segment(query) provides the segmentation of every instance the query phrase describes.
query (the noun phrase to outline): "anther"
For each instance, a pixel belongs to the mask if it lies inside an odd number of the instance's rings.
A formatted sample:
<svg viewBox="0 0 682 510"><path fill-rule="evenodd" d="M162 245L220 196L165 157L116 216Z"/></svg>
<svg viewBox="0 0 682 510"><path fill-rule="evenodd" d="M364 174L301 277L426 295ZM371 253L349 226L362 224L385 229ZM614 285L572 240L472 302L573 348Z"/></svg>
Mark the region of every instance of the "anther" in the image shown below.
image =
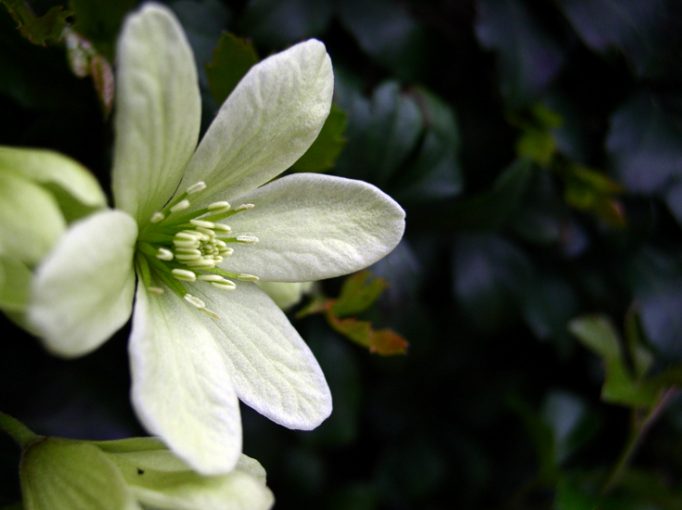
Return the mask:
<svg viewBox="0 0 682 510"><path fill-rule="evenodd" d="M221 246L220 251L220 255L223 256L230 256L233 254L234 250L234 249L230 247L226 247L222 248Z"/></svg>
<svg viewBox="0 0 682 510"><path fill-rule="evenodd" d="M255 207L255 204L251 203L245 203L240 205L234 210L237 211L241 211L251 209Z"/></svg>
<svg viewBox="0 0 682 510"><path fill-rule="evenodd" d="M197 193L202 191L206 189L207 185L204 181L199 181L194 184L188 187L186 191L189 195Z"/></svg>
<svg viewBox="0 0 682 510"><path fill-rule="evenodd" d="M208 205L207 207L208 211L215 213L219 213L226 212L230 210L231 206L228 201L217 201L219 202L214 202Z"/></svg>
<svg viewBox="0 0 682 510"><path fill-rule="evenodd" d="M255 243L259 241L258 237L253 235L243 234L245 235L239 235L235 238L238 242L247 243Z"/></svg>
<svg viewBox="0 0 682 510"><path fill-rule="evenodd" d="M183 261L187 266L198 269L214 268L216 264L214 260L204 257L193 260Z"/></svg>
<svg viewBox="0 0 682 510"><path fill-rule="evenodd" d="M199 309L205 309L206 305L203 300L197 297L192 295L192 294L187 293L182 297L188 302L194 306Z"/></svg>
<svg viewBox="0 0 682 510"><path fill-rule="evenodd" d="M161 295L165 292L163 288L154 286L150 286L146 289L150 292L154 294Z"/></svg>
<svg viewBox="0 0 682 510"><path fill-rule="evenodd" d="M191 240L175 239L174 238L173 243L176 248L196 248L200 245L198 240Z"/></svg>
<svg viewBox="0 0 682 510"><path fill-rule="evenodd" d="M232 290L236 289L236 284L233 282L229 280L225 280L224 282L211 282L211 285L222 290Z"/></svg>
<svg viewBox="0 0 682 510"><path fill-rule="evenodd" d="M215 223L208 221L197 219L193 219L189 222L193 225L197 227L201 227L207 229L212 229L215 227Z"/></svg>
<svg viewBox="0 0 682 510"><path fill-rule="evenodd" d="M225 233L230 233L232 230L230 226L225 224L219 223L215 223L213 229L220 232Z"/></svg>
<svg viewBox="0 0 682 510"><path fill-rule="evenodd" d="M184 199L179 202L170 208L171 213L172 212L177 212L185 210L189 208L191 204L189 200L185 199Z"/></svg>
<svg viewBox="0 0 682 510"><path fill-rule="evenodd" d="M201 259L201 254L187 253L188 254L182 253L177 253L176 255L176 259L181 262L186 263L199 260Z"/></svg>
<svg viewBox="0 0 682 510"><path fill-rule="evenodd" d="M173 260L173 253L169 250L168 249L163 247L159 247L156 254L156 257L161 260L165 261L169 261Z"/></svg>
<svg viewBox="0 0 682 510"><path fill-rule="evenodd" d="M212 229L199 226L196 227L196 232L202 234L202 235L201 239L204 241L208 241L214 238L215 238L215 233Z"/></svg>
<svg viewBox="0 0 682 510"><path fill-rule="evenodd" d="M171 272L176 279L183 281L193 282L196 281L196 274L192 271L184 269L176 268L171 270Z"/></svg>
<svg viewBox="0 0 682 510"><path fill-rule="evenodd" d="M181 231L176 233L173 239L190 240L198 240L201 236L196 233L198 232L186 230L185 231Z"/></svg>
<svg viewBox="0 0 682 510"><path fill-rule="evenodd" d="M150 222L154 224L158 223L164 220L166 216L162 213L158 211L157 211L152 214L150 218Z"/></svg>
<svg viewBox="0 0 682 510"><path fill-rule="evenodd" d="M244 273L240 273L235 276L235 277L243 281L251 282L255 282L259 280L260 279L258 276L251 274Z"/></svg>
<svg viewBox="0 0 682 510"><path fill-rule="evenodd" d="M212 282L220 282L227 281L225 278L219 275L215 274L202 274L197 276L197 279L201 281Z"/></svg>

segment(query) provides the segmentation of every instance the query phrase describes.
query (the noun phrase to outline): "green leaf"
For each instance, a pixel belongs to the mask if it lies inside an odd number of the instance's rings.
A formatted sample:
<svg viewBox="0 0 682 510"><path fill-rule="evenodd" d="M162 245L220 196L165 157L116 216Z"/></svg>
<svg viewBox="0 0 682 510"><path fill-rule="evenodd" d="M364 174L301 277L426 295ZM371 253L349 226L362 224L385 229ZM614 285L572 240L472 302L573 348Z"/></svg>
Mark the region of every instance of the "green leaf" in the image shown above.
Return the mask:
<svg viewBox="0 0 682 510"><path fill-rule="evenodd" d="M559 465L565 462L578 449L591 439L599 426L599 416L591 412L585 400L574 394L561 391L550 391L543 404L542 413L543 419L550 427L553 433L554 447L556 461Z"/></svg>
<svg viewBox="0 0 682 510"><path fill-rule="evenodd" d="M339 161L339 171L345 175L370 181L384 188L395 176L408 157L417 147L424 125L424 121L419 107L411 95L403 92L397 82L391 81L383 83L376 88L370 100L365 99L356 87L340 78L337 88L339 103L348 115L348 144Z"/></svg>
<svg viewBox="0 0 682 510"><path fill-rule="evenodd" d="M621 358L621 352L618 335L611 322L607 319L601 316L586 316L571 321L569 325L570 331L587 347L606 360L617 360Z"/></svg>
<svg viewBox="0 0 682 510"><path fill-rule="evenodd" d="M407 161L407 166L400 175L395 185L396 191L393 195L400 201L430 202L434 200L443 200L452 198L461 191L463 184L462 170L459 161L460 135L457 120L453 111L445 101L422 87L409 91L420 109L424 124L424 130L415 155Z"/></svg>
<svg viewBox="0 0 682 510"><path fill-rule="evenodd" d="M541 272L536 271L530 279L524 289L519 292L518 297L521 304L522 313L526 322L537 338L544 339L551 339L557 343L565 346L564 340L568 339L566 333L566 325L578 310L579 302L576 295L571 286L561 275Z"/></svg>
<svg viewBox="0 0 682 510"><path fill-rule="evenodd" d="M319 172L327 170L333 167L338 157L346 143L345 133L347 125L347 117L344 111L336 104L332 104L331 111L322 128L318 136L306 153L293 165L292 169L296 171L311 172Z"/></svg>
<svg viewBox="0 0 682 510"><path fill-rule="evenodd" d="M452 225L459 228L497 229L512 218L522 204L533 176L535 168L530 161L523 159L516 159L496 180L490 190L458 202L452 209L450 220Z"/></svg>
<svg viewBox="0 0 682 510"><path fill-rule="evenodd" d="M136 4L136 0L119 0L114 2L107 0L69 0L69 6L75 19L73 30L91 42L97 50L108 60L113 60L116 40L125 16Z"/></svg>
<svg viewBox="0 0 682 510"><path fill-rule="evenodd" d="M658 387L650 381L635 376L626 364L622 351L618 334L609 320L600 316L589 316L572 320L569 325L569 329L585 345L603 358L606 372L605 382L602 388L602 399L608 402L616 403L637 408L649 408L656 403L659 392Z"/></svg>
<svg viewBox="0 0 682 510"><path fill-rule="evenodd" d="M338 15L343 27L351 33L363 51L379 63L389 68L400 78L407 81L415 81L427 68L430 54L426 31L401 4L388 0L373 0L369 2L362 0L346 0L338 3Z"/></svg>
<svg viewBox="0 0 682 510"><path fill-rule="evenodd" d="M480 330L490 332L492 328L498 328L507 320L518 312L518 297L522 290L526 288L528 280L532 273L532 267L525 253L504 238L494 235L481 234L459 235L454 244L453 265L454 294L465 316Z"/></svg>
<svg viewBox="0 0 682 510"><path fill-rule="evenodd" d="M24 37L34 44L44 46L51 43L56 43L61 39L62 33L67 24L66 19L73 14L70 10L66 10L61 6L55 6L51 8L42 16L37 16L26 1L22 0L0 0L4 5L16 23L19 30Z"/></svg>
<svg viewBox="0 0 682 510"><path fill-rule="evenodd" d="M346 318L342 319L338 318L329 310L327 314L327 319L329 323L335 330L361 346L368 348L370 352L385 356L400 355L405 354L409 345L405 339L393 330L389 329L374 330L371 322L358 320L354 318Z"/></svg>
<svg viewBox="0 0 682 510"><path fill-rule="evenodd" d="M95 446L85 443L53 438L45 438L34 443L24 451L20 466L20 476L23 499L26 510L70 510L79 509L100 510L140 510L118 470Z"/></svg>
<svg viewBox="0 0 682 510"><path fill-rule="evenodd" d="M624 227L626 223L624 210L616 196L621 193L622 189L620 185L600 172L582 165L572 163L567 165L565 172L565 179L564 198L567 204L579 210L591 213L608 225L615 227Z"/></svg>
<svg viewBox="0 0 682 510"><path fill-rule="evenodd" d="M656 96L640 94L633 97L612 115L606 146L615 177L627 190L641 194L649 194L665 190L675 179L682 178L682 124L680 115L675 115L675 105L666 103Z"/></svg>
<svg viewBox="0 0 682 510"><path fill-rule="evenodd" d="M650 0L643 2L636 0L622 0L615 2L608 0L558 0L558 5L584 43L590 48L606 56L616 50L630 62L639 76L652 76L669 75L670 68L675 66L675 43L679 41L675 36L679 29L679 23L666 0Z"/></svg>
<svg viewBox="0 0 682 510"><path fill-rule="evenodd" d="M329 0L289 0L285 2L278 0L249 0L240 21L240 29L254 37L259 44L273 48L280 48L288 46L303 39L322 34L331 20L333 9L333 2Z"/></svg>
<svg viewBox="0 0 682 510"><path fill-rule="evenodd" d="M212 59L207 63L206 67L209 89L213 98L217 104L222 104L239 82L252 66L258 62L258 56L251 42L228 32L223 32L213 52Z"/></svg>
<svg viewBox="0 0 682 510"><path fill-rule="evenodd" d="M544 24L533 16L526 3L519 0L479 0L476 32L478 39L484 47L496 51L498 55L498 66L502 93L510 109L518 109L532 102L542 94L556 77L564 62L564 50L553 33L547 30Z"/></svg>
<svg viewBox="0 0 682 510"><path fill-rule="evenodd" d="M374 304L386 288L387 284L384 279L373 277L369 271L362 271L349 277L345 280L339 296L332 306L331 310L335 316L339 318L357 314L365 311Z"/></svg>

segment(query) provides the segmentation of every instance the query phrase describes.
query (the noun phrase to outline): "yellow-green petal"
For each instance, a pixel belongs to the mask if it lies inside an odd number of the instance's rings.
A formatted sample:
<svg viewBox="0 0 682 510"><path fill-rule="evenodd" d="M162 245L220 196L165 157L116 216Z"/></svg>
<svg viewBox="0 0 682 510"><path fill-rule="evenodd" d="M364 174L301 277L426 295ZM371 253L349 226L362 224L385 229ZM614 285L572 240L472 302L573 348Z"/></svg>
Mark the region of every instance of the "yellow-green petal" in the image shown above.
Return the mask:
<svg viewBox="0 0 682 510"><path fill-rule="evenodd" d="M187 169L183 186L202 180L210 187L200 197L206 203L221 199L229 200L270 180L288 168L304 154L316 138L329 113L333 90L333 74L330 59L323 44L316 40L308 40L270 57L251 68L222 106L201 142Z"/></svg>
<svg viewBox="0 0 682 510"><path fill-rule="evenodd" d="M132 378L132 401L137 414L148 431L162 438L174 453L202 474L223 474L233 469L241 451L241 425L239 407L228 366L208 327L212 319L168 289L161 295L148 291L141 283L138 288L129 348Z"/></svg>
<svg viewBox="0 0 682 510"><path fill-rule="evenodd" d="M6 256L18 259L31 266L38 263L52 247L66 227L65 221L54 197L42 188L30 181L8 173L0 172L0 252Z"/></svg>
<svg viewBox="0 0 682 510"><path fill-rule="evenodd" d="M130 214L140 222L148 221L153 212L161 208L175 190L182 177L182 171L197 145L201 110L197 75L193 55L180 25L168 9L157 4L149 4L127 18L118 45L117 88L116 98L113 188L116 206Z"/></svg>
<svg viewBox="0 0 682 510"><path fill-rule="evenodd" d="M52 194L66 217L69 221L106 205L106 199L103 192L94 176L81 164L69 157L51 150L0 146L0 175L12 175L20 177L39 185Z"/></svg>
<svg viewBox="0 0 682 510"><path fill-rule="evenodd" d="M85 443L53 438L43 438L27 448L23 453L20 468L20 477L23 500L25 510L141 510L116 467L105 455L94 446Z"/></svg>
<svg viewBox="0 0 682 510"><path fill-rule="evenodd" d="M265 281L282 281L289 282L312 281L348 274L367 267L391 252L401 239L405 228L405 212L394 200L377 188L365 182L317 174L296 174L278 179L240 198L236 203L253 203L255 207L230 219L230 224L235 232L254 234L260 240L256 243L240 247L222 264L230 271L255 274Z"/></svg>
<svg viewBox="0 0 682 510"><path fill-rule="evenodd" d="M74 224L60 239L54 248L37 269L32 285L30 302L27 312L30 323L41 335L48 350L65 357L79 356L94 350L126 322L131 313L135 279L132 267L137 228L133 219L123 212L108 210L96 213Z"/></svg>

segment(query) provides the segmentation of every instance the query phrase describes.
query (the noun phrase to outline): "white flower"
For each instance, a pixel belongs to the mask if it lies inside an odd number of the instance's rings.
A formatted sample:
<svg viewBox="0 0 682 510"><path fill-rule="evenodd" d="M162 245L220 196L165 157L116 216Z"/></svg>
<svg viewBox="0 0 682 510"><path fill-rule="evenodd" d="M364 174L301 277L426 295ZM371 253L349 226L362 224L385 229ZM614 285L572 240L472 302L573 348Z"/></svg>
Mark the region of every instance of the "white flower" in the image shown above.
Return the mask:
<svg viewBox="0 0 682 510"><path fill-rule="evenodd" d="M241 452L241 428L238 399L278 423L293 429L313 429L331 413L331 398L324 376L308 347L279 308L254 284L254 280L300 282L339 276L370 265L391 251L404 233L404 212L394 201L373 186L362 182L315 174L299 174L268 182L292 165L315 140L329 112L333 88L331 62L322 43L311 39L254 65L225 102L199 145L200 99L192 53L177 22L167 9L149 4L126 21L119 43L113 182L116 210L98 213L70 229L37 272L30 316L51 351L66 356L82 355L98 347L129 319L137 280L130 347L133 404L143 424L197 471L207 474L230 471Z"/></svg>

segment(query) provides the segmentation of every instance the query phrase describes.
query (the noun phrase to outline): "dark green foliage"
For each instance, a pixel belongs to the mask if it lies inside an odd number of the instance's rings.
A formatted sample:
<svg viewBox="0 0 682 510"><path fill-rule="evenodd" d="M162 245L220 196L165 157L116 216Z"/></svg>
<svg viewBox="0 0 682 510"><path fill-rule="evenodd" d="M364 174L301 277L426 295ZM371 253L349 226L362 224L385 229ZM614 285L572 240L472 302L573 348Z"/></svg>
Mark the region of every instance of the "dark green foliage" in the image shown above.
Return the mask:
<svg viewBox="0 0 682 510"><path fill-rule="evenodd" d="M318 37L326 44L335 68L335 107L317 142L291 171L321 171L374 183L393 196L407 210L407 235L398 249L370 269L380 280L356 278L321 283L325 299L312 305L320 313L292 319L318 357L332 389L335 412L314 432L291 432L244 408L245 452L263 462L279 508L362 509L674 510L682 500L682 407L677 391L682 385L682 6L677 0L479 0L419 2L415 0L178 0L167 2L180 18L196 56L204 102L204 127L248 68L261 58L305 38ZM66 21L112 63L116 32L131 2L47 1L28 2L40 23L25 17L24 2L3 2L15 16L0 8L0 144L52 147L73 156L95 172L106 189L110 179L111 125L101 112L92 82L75 78L68 65L60 30ZM51 357L3 316L0 407L41 433L96 438L141 434L128 402L127 328L91 356L68 362ZM0 437L0 506L17 501L16 451ZM396 330L411 343L406 355L383 357L367 352L373 333Z"/></svg>

